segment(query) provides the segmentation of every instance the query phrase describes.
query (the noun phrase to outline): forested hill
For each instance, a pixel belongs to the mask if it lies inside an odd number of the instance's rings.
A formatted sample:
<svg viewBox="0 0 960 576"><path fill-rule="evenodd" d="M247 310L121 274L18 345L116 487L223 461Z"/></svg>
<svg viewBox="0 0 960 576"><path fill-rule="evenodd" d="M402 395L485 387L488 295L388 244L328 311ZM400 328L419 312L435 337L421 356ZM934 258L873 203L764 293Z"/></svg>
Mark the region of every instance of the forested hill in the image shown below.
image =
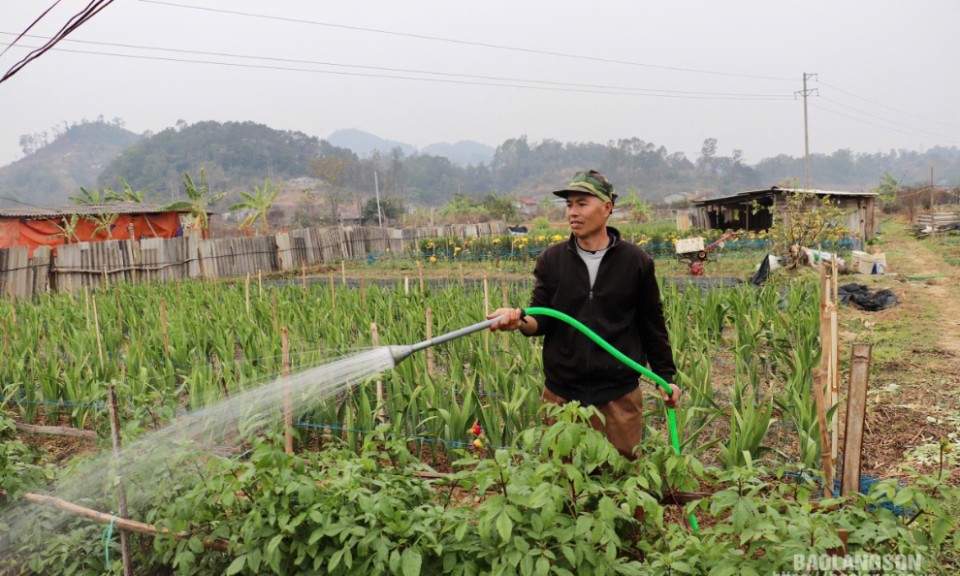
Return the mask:
<svg viewBox="0 0 960 576"><path fill-rule="evenodd" d="M726 194L778 184L803 181L804 158L781 155L747 164L738 150L727 156L719 154L717 140L708 137L694 158L634 137L603 143L563 143L551 139L531 143L525 136L508 139L497 147L490 162L461 166L444 156L425 153L406 154L399 148L366 157L301 132L276 130L255 122L206 122L183 124L140 138L112 123L88 123L73 127L26 158L0 170L0 196L12 196L36 204L63 203L83 186L118 188L121 176L136 190L146 190L160 202L181 196L184 171L197 177L202 166L212 191L248 192L268 178L278 184L304 176L328 180L335 173L337 195L355 191L366 197L374 192L376 173L380 192L412 204L440 206L459 194L475 196L492 193L537 199L564 183L579 169L591 167L603 171L623 194L635 193L643 200L657 202L674 193ZM960 147L938 147L922 152L903 150L869 154L840 150L830 154L814 154L811 159L812 184L819 189L868 190L876 187L885 173L906 185L929 183L932 169L936 185L951 187L960 185Z"/></svg>
<svg viewBox="0 0 960 576"><path fill-rule="evenodd" d="M45 132L20 137L21 146L27 156L0 169L0 204L17 204L6 199L13 198L23 203L41 206L64 203L68 196L77 194L81 186L91 188L97 185L98 177L105 167L125 149L139 140L140 136L123 128L121 122L110 123L100 120L53 128L53 134Z"/></svg>
<svg viewBox="0 0 960 576"><path fill-rule="evenodd" d="M191 125L181 124L174 128L168 128L131 146L105 168L99 178L99 185L113 188L118 186L120 177L125 178L134 189L148 190L161 198L172 198L181 193L184 171L198 176L201 166L205 171L210 190L248 191L268 177L276 182L307 175L310 160L318 156L321 150L319 139L301 132L276 130L254 122L225 122L204 121Z"/></svg>

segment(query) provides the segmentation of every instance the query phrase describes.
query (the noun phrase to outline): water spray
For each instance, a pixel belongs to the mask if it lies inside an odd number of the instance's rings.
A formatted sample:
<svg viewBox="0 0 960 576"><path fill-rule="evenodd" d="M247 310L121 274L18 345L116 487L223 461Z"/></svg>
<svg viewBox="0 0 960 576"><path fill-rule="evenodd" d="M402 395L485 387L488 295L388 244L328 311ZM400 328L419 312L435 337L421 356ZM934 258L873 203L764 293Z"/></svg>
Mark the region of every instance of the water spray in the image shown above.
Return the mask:
<svg viewBox="0 0 960 576"><path fill-rule="evenodd" d="M537 315L548 316L562 321L576 329L616 358L661 388L668 396L672 396L673 390L664 379L615 348L594 331L576 319L562 312L544 307L531 307L522 310L522 315ZM409 346L389 346L390 351L396 364L418 351L486 329L503 319L502 316L487 320ZM671 443L677 455L681 454L675 408L667 407L667 419ZM692 513L689 519L693 531L699 531L698 522Z"/></svg>

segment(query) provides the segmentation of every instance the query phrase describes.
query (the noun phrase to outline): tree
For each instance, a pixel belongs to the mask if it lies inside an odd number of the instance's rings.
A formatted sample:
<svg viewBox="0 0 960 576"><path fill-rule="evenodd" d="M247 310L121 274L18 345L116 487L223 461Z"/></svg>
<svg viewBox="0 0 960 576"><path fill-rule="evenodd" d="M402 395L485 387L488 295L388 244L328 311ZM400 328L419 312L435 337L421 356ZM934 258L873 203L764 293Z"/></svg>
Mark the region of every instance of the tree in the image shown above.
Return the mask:
<svg viewBox="0 0 960 576"><path fill-rule="evenodd" d="M166 205L164 209L170 211L187 211L194 217L193 228L201 229L201 234L205 239L208 235L209 225L209 218L208 209L226 196L226 192L221 192L211 195L208 187L204 168L200 168L200 186L196 185L188 172L184 172L184 189L190 201L179 201Z"/></svg>
<svg viewBox="0 0 960 576"><path fill-rule="evenodd" d="M619 201L620 207L627 210L630 214L631 220L638 223L643 223L651 221L653 216L653 209L649 203L641 199L636 190L629 190L626 198Z"/></svg>
<svg viewBox="0 0 960 576"><path fill-rule="evenodd" d="M265 179L263 188L255 187L254 194L244 193L239 194L246 200L240 203L235 204L228 209L231 211L248 211L253 212L240 224L240 228L243 229L253 226L257 220L261 221L263 235L269 234L269 216L270 210L279 193L279 188L275 187L271 190L269 178Z"/></svg>
<svg viewBox="0 0 960 576"><path fill-rule="evenodd" d="M404 206L402 200L398 197L391 197L387 198L381 198L379 204L380 212L384 225L390 220L395 220L400 218L404 213ZM379 225L377 209L377 198L369 198L364 206L361 217L364 222Z"/></svg>
<svg viewBox="0 0 960 576"><path fill-rule="evenodd" d="M331 221L336 224L340 222L340 208L350 195L342 186L348 162L345 158L338 156L329 156L313 159L310 164L310 171L311 175L323 181L326 185L325 197L331 212Z"/></svg>
<svg viewBox="0 0 960 576"><path fill-rule="evenodd" d="M773 213L773 223L769 230L769 236L774 254L782 257L786 267L792 269L804 262L805 255L801 248L815 246L822 243L835 241L847 235L847 231L840 223L847 218L834 199L799 191L784 194L782 206ZM761 209L759 205L754 204L754 214Z"/></svg>
<svg viewBox="0 0 960 576"><path fill-rule="evenodd" d="M118 202L123 200L122 196L109 188L87 190L87 189L81 186L81 194L70 198L75 204L84 205L101 206L112 203ZM112 238L112 229L114 224L118 218L118 214L114 211L107 209L100 210L95 214L87 215L85 218L96 224L94 235L104 232L108 238ZM75 223L73 229L69 231L72 235L75 231ZM60 232L65 232L62 228Z"/></svg>

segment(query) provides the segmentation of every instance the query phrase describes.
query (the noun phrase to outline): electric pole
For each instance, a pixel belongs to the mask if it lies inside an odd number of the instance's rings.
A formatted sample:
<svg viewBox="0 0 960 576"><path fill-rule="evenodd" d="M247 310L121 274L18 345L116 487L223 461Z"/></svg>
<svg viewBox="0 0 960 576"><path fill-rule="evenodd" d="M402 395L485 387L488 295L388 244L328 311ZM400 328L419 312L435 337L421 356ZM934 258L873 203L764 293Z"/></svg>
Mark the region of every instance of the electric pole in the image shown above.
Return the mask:
<svg viewBox="0 0 960 576"><path fill-rule="evenodd" d="M816 89L807 89L807 80L816 77L817 73L803 73L803 90L794 94L801 94L803 98L804 135L805 147L804 161L805 165L805 178L804 189L810 189L810 170L809 147L808 113L807 110L807 97L811 94L818 93Z"/></svg>

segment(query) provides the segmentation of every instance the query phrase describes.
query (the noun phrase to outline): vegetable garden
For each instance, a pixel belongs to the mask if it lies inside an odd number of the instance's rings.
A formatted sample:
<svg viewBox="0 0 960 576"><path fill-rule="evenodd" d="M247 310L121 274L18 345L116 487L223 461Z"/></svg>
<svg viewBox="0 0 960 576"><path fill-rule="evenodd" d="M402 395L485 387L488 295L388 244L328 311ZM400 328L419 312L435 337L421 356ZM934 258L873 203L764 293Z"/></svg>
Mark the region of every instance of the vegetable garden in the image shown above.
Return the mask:
<svg viewBox="0 0 960 576"><path fill-rule="evenodd" d="M122 458L104 485L83 486L83 505L100 511L117 511L115 486L123 478L132 503L128 516L157 527L157 535L133 537L133 563L137 574L483 574L765 574L792 570L795 556L837 551L917 557L926 573L954 573L960 535L955 528L959 492L939 475L919 475L909 487L881 480L868 493L843 501L824 493L819 476L820 438L812 397L812 371L820 362L818 284L802 277L765 286L710 287L667 278L661 291L684 398L677 411L683 456L676 455L666 441L663 407L649 395L643 458L630 464L586 424L590 410L574 406L542 411L539 340L486 332L444 344L371 378L350 381L314 403L297 395L293 453L284 450L284 418L272 413L242 414L236 435L218 436L226 452L172 449L149 482L123 470ZM98 524L22 503L24 493L57 492L84 464L54 468L15 436L15 422L69 426L109 438L108 385L117 392L123 441L150 440L158 430L272 382L287 370L296 374L376 346L412 343L477 322L502 302L526 303L530 282L441 283L371 282L348 285L332 276L308 283L264 284L255 279L231 283L194 282L157 286L121 286L69 295L45 295L32 302L0 302L2 322L0 456L0 573L97 574L120 569L119 543ZM418 247L422 255L456 259L471 248L439 242ZM700 520L697 532L683 520L691 512Z"/></svg>

